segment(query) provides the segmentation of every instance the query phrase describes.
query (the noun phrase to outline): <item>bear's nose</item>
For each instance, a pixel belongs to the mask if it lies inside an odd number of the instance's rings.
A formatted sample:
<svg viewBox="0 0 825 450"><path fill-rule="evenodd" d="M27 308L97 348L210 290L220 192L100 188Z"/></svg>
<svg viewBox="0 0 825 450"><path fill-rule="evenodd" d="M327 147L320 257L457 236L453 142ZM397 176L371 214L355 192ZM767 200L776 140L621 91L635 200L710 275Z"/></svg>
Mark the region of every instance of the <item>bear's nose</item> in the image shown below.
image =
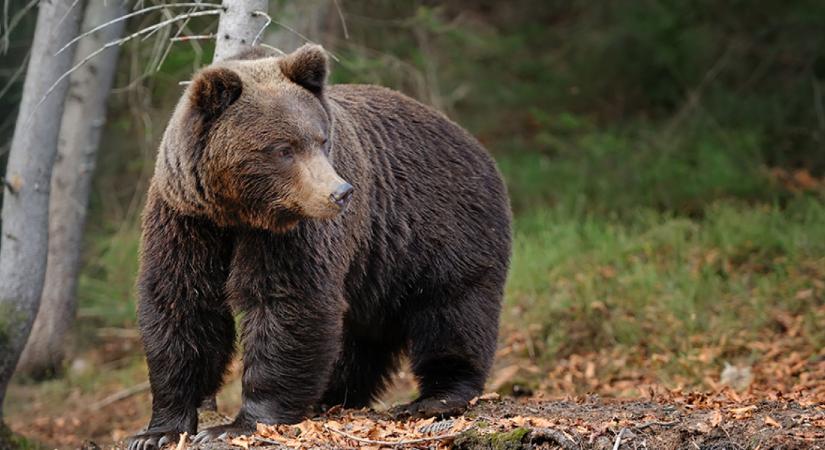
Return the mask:
<svg viewBox="0 0 825 450"><path fill-rule="evenodd" d="M338 186L334 192L330 195L330 199L337 205L342 209L347 206L348 203L352 196L354 189L349 183L345 182Z"/></svg>

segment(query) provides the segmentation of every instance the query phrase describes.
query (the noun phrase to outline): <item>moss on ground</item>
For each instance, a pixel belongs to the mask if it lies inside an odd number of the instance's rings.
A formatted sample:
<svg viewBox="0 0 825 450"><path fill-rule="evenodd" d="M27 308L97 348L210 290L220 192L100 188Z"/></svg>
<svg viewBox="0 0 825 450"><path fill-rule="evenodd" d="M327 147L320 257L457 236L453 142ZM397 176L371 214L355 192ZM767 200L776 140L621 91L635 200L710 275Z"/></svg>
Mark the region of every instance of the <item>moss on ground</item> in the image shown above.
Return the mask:
<svg viewBox="0 0 825 450"><path fill-rule="evenodd" d="M524 428L517 428L509 432L487 433L480 433L474 429L469 430L461 434L454 442L453 447L458 450L515 450L522 449L524 438L529 434L529 430Z"/></svg>

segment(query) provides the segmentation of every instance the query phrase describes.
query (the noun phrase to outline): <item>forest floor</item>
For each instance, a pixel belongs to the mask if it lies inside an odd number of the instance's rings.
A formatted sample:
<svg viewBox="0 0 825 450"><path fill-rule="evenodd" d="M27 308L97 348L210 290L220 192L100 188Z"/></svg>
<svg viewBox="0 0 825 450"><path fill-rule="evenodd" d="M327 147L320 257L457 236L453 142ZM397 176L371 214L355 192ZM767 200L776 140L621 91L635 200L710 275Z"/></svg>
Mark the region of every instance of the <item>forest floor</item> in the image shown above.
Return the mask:
<svg viewBox="0 0 825 450"><path fill-rule="evenodd" d="M228 441L198 446L183 441L168 448L211 450L261 448L366 448L511 449L532 448L561 449L771 449L825 449L825 404L783 399L744 401L732 391L713 394L661 392L643 400L610 400L593 396L564 400L546 400L538 398L500 398L495 393L480 397L464 416L444 421L424 420L393 421L386 413L372 410L333 410L323 416L307 420L297 425L260 426L256 435L235 438ZM88 438L78 442L80 429L89 431L91 436L116 423L121 427L129 422L110 420L121 412L110 415L100 410L95 414L80 414L52 424L51 433L44 428L28 430L39 434L45 432L62 442L58 448L126 448L122 442L100 444ZM115 409L130 411L134 402L127 402Z"/></svg>
<svg viewBox="0 0 825 450"><path fill-rule="evenodd" d="M522 340L511 336L500 346L499 357L487 388L492 392L479 398L464 416L448 421L419 420L395 421L385 412L388 407L411 399L416 394L410 374L403 369L383 401L372 410L332 410L325 415L291 426L260 427L254 436L198 447L187 441L168 448L209 450L247 448L438 448L477 449L561 448L566 449L765 449L774 448L825 449L825 353L822 349L804 354L788 349L772 352L776 362L762 361L754 366L755 377L738 391L723 383L705 390L666 388L630 372L593 382L599 371L592 368L609 364L593 355L576 356L560 361L553 370L537 374L542 383L528 382L524 375L538 371L531 361L518 357ZM73 363L73 375L43 384L15 383L8 401L10 428L30 440L21 448L34 449L58 448L123 449L123 440L146 425L151 401L145 380L145 370L135 337L124 332L95 351L83 355ZM240 402L240 364L233 364L228 383L218 399L220 413L204 413L200 424L212 426L228 419ZM578 391L572 385L583 385L596 394L563 394ZM625 390L630 383L638 388L634 396ZM782 385L781 380L796 380L793 385Z"/></svg>

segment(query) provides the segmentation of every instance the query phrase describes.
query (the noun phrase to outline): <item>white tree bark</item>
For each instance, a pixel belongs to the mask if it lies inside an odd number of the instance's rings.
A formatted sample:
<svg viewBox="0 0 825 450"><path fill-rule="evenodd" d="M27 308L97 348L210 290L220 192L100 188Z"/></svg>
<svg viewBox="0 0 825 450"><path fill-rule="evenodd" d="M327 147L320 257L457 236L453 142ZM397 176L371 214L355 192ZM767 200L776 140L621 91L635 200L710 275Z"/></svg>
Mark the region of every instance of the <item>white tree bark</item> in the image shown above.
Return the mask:
<svg viewBox="0 0 825 450"><path fill-rule="evenodd" d="M2 405L7 387L38 310L46 270L49 194L52 167L57 151L57 144L68 81L61 82L49 95L45 95L50 86L72 66L73 50L55 54L59 48L77 34L81 7L73 0L40 1L37 22L17 121L7 163L2 212L2 236L0 240L0 425L3 417Z"/></svg>
<svg viewBox="0 0 825 450"><path fill-rule="evenodd" d="M119 46L113 46L91 60L71 75L69 91L64 110L58 144L58 153L53 167L49 213L49 233L47 267L40 308L29 338L16 370L39 379L59 373L65 353L65 340L76 314L76 290L81 257L82 241L92 179L102 128L105 122L106 105L117 65ZM124 0L89 1L83 17L83 30L90 29L126 14L128 8ZM126 21L119 21L79 41L74 62L79 62L88 55L121 36Z"/></svg>
<svg viewBox="0 0 825 450"><path fill-rule="evenodd" d="M257 13L267 13L268 7L268 0L222 0L223 11L220 16L216 38L216 45L213 58L213 62L221 61L251 47L255 38L267 23L266 15Z"/></svg>

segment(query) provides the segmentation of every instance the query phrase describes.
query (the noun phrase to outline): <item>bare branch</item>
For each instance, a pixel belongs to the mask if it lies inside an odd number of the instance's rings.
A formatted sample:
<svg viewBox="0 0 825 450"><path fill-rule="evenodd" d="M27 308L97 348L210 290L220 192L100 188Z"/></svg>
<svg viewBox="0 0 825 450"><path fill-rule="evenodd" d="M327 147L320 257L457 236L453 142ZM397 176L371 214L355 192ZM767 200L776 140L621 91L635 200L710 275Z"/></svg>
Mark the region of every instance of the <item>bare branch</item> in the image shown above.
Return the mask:
<svg viewBox="0 0 825 450"><path fill-rule="evenodd" d="M215 34L207 34L203 35L197 35L181 36L169 38L171 42L186 42L192 40L209 40L215 38Z"/></svg>
<svg viewBox="0 0 825 450"><path fill-rule="evenodd" d="M185 30L190 19L186 19L183 23L180 24L177 31L166 47L165 50L155 68L155 72L160 71L163 64L171 51L173 45L174 39L180 37L181 33ZM192 40L191 46L200 61L202 52L200 45L196 42ZM194 8L188 11L193 12Z"/></svg>
<svg viewBox="0 0 825 450"><path fill-rule="evenodd" d="M2 27L0 27L0 30L8 28L9 24L8 25L9 11L9 1L11 0L4 0L3 11L3 20Z"/></svg>
<svg viewBox="0 0 825 450"><path fill-rule="evenodd" d="M88 408L92 410L98 410L114 403L128 398L148 390L150 389L150 383L147 381L117 392L97 402L91 404Z"/></svg>
<svg viewBox="0 0 825 450"><path fill-rule="evenodd" d="M23 8L16 13L9 23L7 23L4 29L2 40L0 40L0 52L5 54L8 50L10 42L10 34L21 20L28 12L31 9L38 3L38 0L30 0Z"/></svg>
<svg viewBox="0 0 825 450"><path fill-rule="evenodd" d="M281 54L281 55L285 56L288 54L287 53L278 48L265 43L260 43L259 46L274 50Z"/></svg>
<svg viewBox="0 0 825 450"><path fill-rule="evenodd" d="M59 26L68 16L72 11L78 4L81 0L74 0L65 13L58 22L57 26Z"/></svg>
<svg viewBox="0 0 825 450"><path fill-rule="evenodd" d="M623 435L627 429L623 428L622 428L618 434L617 434L614 445L611 450L618 450L621 444Z"/></svg>
<svg viewBox="0 0 825 450"><path fill-rule="evenodd" d="M173 7L207 7L211 9L217 10L221 8L220 5L208 3L177 3L175 4L167 4L159 5L143 8L139 10L119 17L115 19L102 24L81 34L70 41L58 50L56 54L63 52L64 50L84 37L91 34L114 23L125 20L132 17L161 9ZM149 27L144 29L145 30L152 28L153 32L156 28Z"/></svg>
<svg viewBox="0 0 825 450"><path fill-rule="evenodd" d="M191 17L195 17L220 14L220 7L205 11L199 11L186 14L182 14L142 29L130 35L117 40L109 42L99 49L91 53L58 78L45 93L42 98L35 107L33 111L37 109L57 86L72 73L99 54L111 47L121 45L130 40L140 36L171 24Z"/></svg>
<svg viewBox="0 0 825 450"><path fill-rule="evenodd" d="M276 24L291 32L305 41L305 42L318 45L318 44L296 30L285 24L281 22L271 19L271 17L267 15L267 19ZM340 62L340 60L335 54L328 50L326 50L330 57L337 62Z"/></svg>
<svg viewBox="0 0 825 450"><path fill-rule="evenodd" d="M260 29L254 38L251 45L254 47L258 42L261 36L268 26L272 23L272 19L266 12L258 11L254 11L252 15L258 16L262 16L266 18L266 22Z"/></svg>
<svg viewBox="0 0 825 450"><path fill-rule="evenodd" d="M7 82L0 91L0 98L2 98L23 73L28 65L28 61L31 55L30 50L26 55L20 66L19 66L7 81Z"/></svg>
<svg viewBox="0 0 825 450"><path fill-rule="evenodd" d="M342 27L345 39L349 40L349 37L348 28L341 8L339 4L338 0L333 0L333 2L336 8Z"/></svg>

